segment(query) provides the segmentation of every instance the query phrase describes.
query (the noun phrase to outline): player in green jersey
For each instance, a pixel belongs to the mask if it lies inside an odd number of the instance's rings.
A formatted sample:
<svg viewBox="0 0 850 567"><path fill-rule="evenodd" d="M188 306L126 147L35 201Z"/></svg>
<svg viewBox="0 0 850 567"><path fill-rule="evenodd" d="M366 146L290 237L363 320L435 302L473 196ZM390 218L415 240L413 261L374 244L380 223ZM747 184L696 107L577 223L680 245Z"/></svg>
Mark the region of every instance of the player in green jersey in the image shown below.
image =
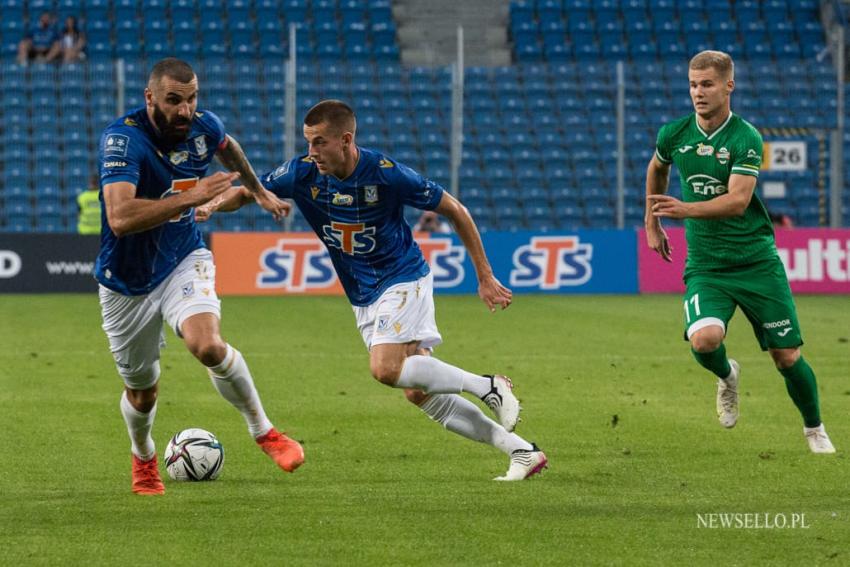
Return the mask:
<svg viewBox="0 0 850 567"><path fill-rule="evenodd" d="M689 64L690 95L696 112L663 126L658 133L656 151L647 169L647 208L645 221L648 245L669 262L673 253L661 223L662 218L684 219L688 251L685 273L685 335L698 363L718 376L717 410L720 423L729 429L737 423L740 365L727 358L723 339L736 307L740 308L751 324L762 349L769 351L804 422L804 434L812 453L835 453L821 420L815 374L799 351L803 342L787 277L776 250L772 225L763 203L754 192L762 157L762 137L752 125L731 112L730 96L734 88L734 63L727 53L705 50L694 57ZM681 200L666 194L671 162L678 168L683 196Z"/></svg>

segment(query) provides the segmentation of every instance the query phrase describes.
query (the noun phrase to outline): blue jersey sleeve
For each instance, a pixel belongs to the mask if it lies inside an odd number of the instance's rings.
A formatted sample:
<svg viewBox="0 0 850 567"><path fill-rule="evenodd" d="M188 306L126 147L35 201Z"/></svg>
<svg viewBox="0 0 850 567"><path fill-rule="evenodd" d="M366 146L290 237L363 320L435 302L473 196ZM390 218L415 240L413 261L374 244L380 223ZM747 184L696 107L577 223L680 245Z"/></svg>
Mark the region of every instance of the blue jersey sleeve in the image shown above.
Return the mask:
<svg viewBox="0 0 850 567"><path fill-rule="evenodd" d="M214 137L216 149L220 149L226 146L226 130L223 123L219 117L212 112L204 110L206 111L202 111L202 118L207 118L210 130L210 134Z"/></svg>
<svg viewBox="0 0 850 567"><path fill-rule="evenodd" d="M123 181L138 185L144 153L143 140L136 136L134 131L130 128L121 128L119 129L107 129L101 137L99 149L99 165L101 185Z"/></svg>
<svg viewBox="0 0 850 567"><path fill-rule="evenodd" d="M263 174L260 178L261 182L265 188L281 198L293 198L297 174L297 167L299 162L299 158L294 158L279 166L273 171Z"/></svg>
<svg viewBox="0 0 850 567"><path fill-rule="evenodd" d="M381 166L389 185L400 192L403 204L423 210L433 210L439 205L444 189L438 184L422 176L411 168L395 161L394 167ZM383 161L389 164L393 162Z"/></svg>

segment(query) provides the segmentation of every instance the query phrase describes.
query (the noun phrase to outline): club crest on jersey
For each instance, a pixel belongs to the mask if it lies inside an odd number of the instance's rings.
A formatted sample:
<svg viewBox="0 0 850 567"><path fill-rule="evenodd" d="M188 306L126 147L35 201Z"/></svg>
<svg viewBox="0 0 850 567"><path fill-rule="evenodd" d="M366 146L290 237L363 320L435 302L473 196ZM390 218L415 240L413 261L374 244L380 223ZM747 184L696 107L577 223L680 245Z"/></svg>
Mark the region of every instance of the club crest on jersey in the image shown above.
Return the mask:
<svg viewBox="0 0 850 567"><path fill-rule="evenodd" d="M714 152L713 146L707 145L700 143L697 148L696 153L699 156L711 156Z"/></svg>
<svg viewBox="0 0 850 567"><path fill-rule="evenodd" d="M337 205L344 206L348 206L352 205L354 201L354 197L352 195L337 193L333 195L332 204Z"/></svg>
<svg viewBox="0 0 850 567"><path fill-rule="evenodd" d="M178 165L188 160L189 155L188 151L173 151L169 153L169 161L174 165Z"/></svg>
<svg viewBox="0 0 850 567"><path fill-rule="evenodd" d="M378 187L375 185L364 186L364 199L367 204L374 204L378 202Z"/></svg>
<svg viewBox="0 0 850 567"><path fill-rule="evenodd" d="M194 288L194 284L195 283L191 282L182 287L182 294L184 298L188 298L194 295L195 290Z"/></svg>
<svg viewBox="0 0 850 567"><path fill-rule="evenodd" d="M111 134L106 137L103 154L105 156L126 156L129 143L129 138L127 135L117 134Z"/></svg>
<svg viewBox="0 0 850 567"><path fill-rule="evenodd" d="M310 188L312 199L315 200L320 192L320 188L316 186L311 186Z"/></svg>
<svg viewBox="0 0 850 567"><path fill-rule="evenodd" d="M206 143L205 136L201 135L196 137L193 139L196 151L199 157L204 158L208 151Z"/></svg>
<svg viewBox="0 0 850 567"><path fill-rule="evenodd" d="M722 146L715 155L716 158L721 165L727 164L730 157L730 153L728 149Z"/></svg>

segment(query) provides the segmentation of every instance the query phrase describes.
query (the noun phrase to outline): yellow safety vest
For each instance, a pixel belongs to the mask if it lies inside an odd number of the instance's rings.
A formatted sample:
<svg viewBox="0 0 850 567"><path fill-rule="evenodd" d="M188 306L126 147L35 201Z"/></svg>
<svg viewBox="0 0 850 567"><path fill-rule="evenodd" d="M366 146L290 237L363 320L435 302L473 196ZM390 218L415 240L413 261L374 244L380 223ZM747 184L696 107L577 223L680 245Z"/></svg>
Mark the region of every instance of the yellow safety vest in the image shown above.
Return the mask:
<svg viewBox="0 0 850 567"><path fill-rule="evenodd" d="M98 192L87 190L78 195L77 200L79 208L78 230L79 234L100 234L101 230L101 208L98 196Z"/></svg>

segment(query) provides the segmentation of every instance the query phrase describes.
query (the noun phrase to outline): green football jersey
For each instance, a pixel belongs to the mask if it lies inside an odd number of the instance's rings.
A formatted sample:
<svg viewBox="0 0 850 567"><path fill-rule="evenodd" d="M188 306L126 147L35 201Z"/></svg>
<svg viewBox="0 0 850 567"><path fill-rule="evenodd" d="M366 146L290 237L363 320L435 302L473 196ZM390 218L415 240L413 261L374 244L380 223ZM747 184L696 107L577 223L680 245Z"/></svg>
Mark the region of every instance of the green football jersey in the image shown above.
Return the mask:
<svg viewBox="0 0 850 567"><path fill-rule="evenodd" d="M731 112L729 118L711 134L706 134L698 125L696 115L692 114L664 125L657 135L656 158L664 164L674 163L679 172L684 202L706 201L726 193L730 176L736 174L758 177L763 153L763 139L754 126ZM685 219L685 228L688 247L688 255L685 273L698 270L718 270L733 266L751 264L777 255L772 224L766 208L755 192L743 216L720 219Z"/></svg>

